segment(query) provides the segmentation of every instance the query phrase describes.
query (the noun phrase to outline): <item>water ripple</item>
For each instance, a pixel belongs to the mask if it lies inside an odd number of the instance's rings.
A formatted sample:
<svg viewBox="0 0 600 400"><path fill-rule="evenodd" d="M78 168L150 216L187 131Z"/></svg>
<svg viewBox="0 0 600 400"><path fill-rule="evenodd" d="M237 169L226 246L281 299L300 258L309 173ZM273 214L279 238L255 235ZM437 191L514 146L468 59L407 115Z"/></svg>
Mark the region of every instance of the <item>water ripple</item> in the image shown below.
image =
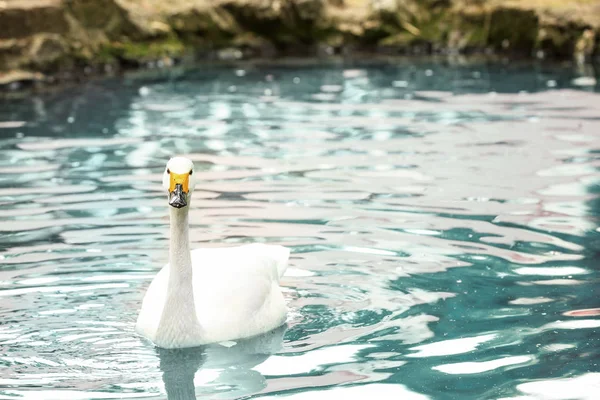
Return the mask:
<svg viewBox="0 0 600 400"><path fill-rule="evenodd" d="M531 68L511 67L509 76L501 67L389 64L365 68L253 66L192 71L165 80L130 76L0 104L0 366L0 398L22 397L39 399L240 397L327 398L344 396L415 399L593 399L597 391L600 319L597 299L599 232L600 102L594 86L546 90L546 81L579 82L562 69L534 73ZM191 235L193 246L222 246L259 241L285 244L293 249L291 265L282 283L291 310L286 328L252 340L178 351L155 349L132 329L146 287L168 256L166 201L159 182L166 158L183 153L194 160L200 184L192 202Z"/></svg>

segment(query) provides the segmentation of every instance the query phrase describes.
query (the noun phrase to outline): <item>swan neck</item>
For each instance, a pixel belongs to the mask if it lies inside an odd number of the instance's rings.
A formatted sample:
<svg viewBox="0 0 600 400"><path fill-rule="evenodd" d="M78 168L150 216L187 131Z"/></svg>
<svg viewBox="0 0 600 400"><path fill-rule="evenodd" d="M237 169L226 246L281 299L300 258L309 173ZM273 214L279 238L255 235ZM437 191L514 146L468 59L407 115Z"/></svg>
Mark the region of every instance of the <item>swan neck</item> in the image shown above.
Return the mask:
<svg viewBox="0 0 600 400"><path fill-rule="evenodd" d="M169 274L166 299L154 342L162 347L168 348L187 347L203 335L196 315L194 297L193 276L189 241L188 206L179 209L171 208L170 213L170 229Z"/></svg>
<svg viewBox="0 0 600 400"><path fill-rule="evenodd" d="M170 216L170 248L169 261L171 268L171 272L170 277L180 281L181 279L186 280L191 283L192 267L191 262L189 238L189 230L188 207L184 207L179 209L171 207Z"/></svg>

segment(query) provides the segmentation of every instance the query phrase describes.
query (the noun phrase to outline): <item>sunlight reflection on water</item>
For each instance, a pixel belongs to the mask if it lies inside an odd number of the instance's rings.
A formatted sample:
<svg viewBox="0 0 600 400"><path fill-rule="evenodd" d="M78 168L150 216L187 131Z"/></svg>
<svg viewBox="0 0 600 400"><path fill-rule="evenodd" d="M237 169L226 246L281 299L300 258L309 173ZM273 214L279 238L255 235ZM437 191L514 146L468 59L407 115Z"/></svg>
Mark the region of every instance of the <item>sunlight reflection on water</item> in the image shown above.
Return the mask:
<svg viewBox="0 0 600 400"><path fill-rule="evenodd" d="M560 86L561 75L552 76L558 87L546 92L546 80L528 70L507 75L493 68L384 66L363 68L321 67L265 67L213 69L172 79L108 81L0 104L0 347L0 398L24 397L43 399L136 398L242 397L284 395L292 399L348 396L414 399L589 399L598 387L598 300L600 98L591 85L577 91ZM145 288L167 258L167 208L160 184L163 163L173 154L185 154L194 160L200 183L191 212L192 246L223 246L256 241L278 243L292 247L291 267L282 284L291 309L287 329L231 347L217 345L191 351L158 351L134 333L133 326Z"/></svg>

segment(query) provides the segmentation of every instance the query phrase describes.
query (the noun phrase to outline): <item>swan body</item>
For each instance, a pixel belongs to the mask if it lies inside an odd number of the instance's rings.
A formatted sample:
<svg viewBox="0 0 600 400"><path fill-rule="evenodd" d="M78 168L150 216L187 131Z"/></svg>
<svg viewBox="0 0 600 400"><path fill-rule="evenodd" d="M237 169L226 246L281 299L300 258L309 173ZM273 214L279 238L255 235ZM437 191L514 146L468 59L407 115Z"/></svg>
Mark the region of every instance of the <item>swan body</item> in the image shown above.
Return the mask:
<svg viewBox="0 0 600 400"><path fill-rule="evenodd" d="M286 323L287 307L279 285L279 280L285 272L289 256L289 249L279 245L251 244L234 247L189 250L188 217L189 199L195 185L192 161L177 156L169 161L162 184L168 188L170 209L171 229L169 263L160 270L151 283L145 295L136 325L136 331L161 348L182 348L253 337L270 331Z"/></svg>

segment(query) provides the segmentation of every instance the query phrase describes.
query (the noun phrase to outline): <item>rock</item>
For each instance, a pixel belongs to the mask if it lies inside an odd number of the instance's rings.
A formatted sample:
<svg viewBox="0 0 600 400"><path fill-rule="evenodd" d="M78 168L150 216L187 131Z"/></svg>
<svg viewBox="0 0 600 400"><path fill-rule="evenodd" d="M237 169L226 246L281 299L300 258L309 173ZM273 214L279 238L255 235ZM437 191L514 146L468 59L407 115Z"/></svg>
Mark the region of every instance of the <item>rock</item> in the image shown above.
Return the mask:
<svg viewBox="0 0 600 400"><path fill-rule="evenodd" d="M63 0L66 9L84 29L101 31L110 39L121 39L122 37L143 38L145 29L141 26L136 25L129 16L128 12L124 9L114 0Z"/></svg>
<svg viewBox="0 0 600 400"><path fill-rule="evenodd" d="M489 24L488 40L488 44L497 50L510 50L519 52L527 55L531 55L536 44L539 26L539 19L534 11L515 8L500 8L492 11Z"/></svg>
<svg viewBox="0 0 600 400"><path fill-rule="evenodd" d="M217 52L217 57L219 60L228 61L238 60L242 58L243 57L243 53L238 49L234 48L224 48L226 49L222 49Z"/></svg>
<svg viewBox="0 0 600 400"><path fill-rule="evenodd" d="M14 39L25 38L31 35L42 32L48 33L65 34L68 32L68 24L65 18L63 4L61 0L11 0L4 2L5 7L0 7L0 39Z"/></svg>
<svg viewBox="0 0 600 400"><path fill-rule="evenodd" d="M184 55L185 49L184 45L176 39L170 39L166 39L138 42L129 41L119 42L111 42L103 47L103 52L107 57L106 61L118 60L123 63L129 66L134 66L138 67L145 64L158 62L166 58L178 58Z"/></svg>
<svg viewBox="0 0 600 400"><path fill-rule="evenodd" d="M209 42L218 45L231 39L237 35L243 32L233 17L227 10L220 8L209 8L201 7L187 10L168 16L168 20L174 31L184 38L193 42L199 39L205 43Z"/></svg>
<svg viewBox="0 0 600 400"><path fill-rule="evenodd" d="M54 63L67 56L69 47L65 42L64 38L57 34L39 34L34 36L30 46L29 47L28 58L32 66L37 66L41 68Z"/></svg>
<svg viewBox="0 0 600 400"><path fill-rule="evenodd" d="M307 46L314 45L323 35L327 25L324 19L326 15L326 2L322 0L225 0L221 5L235 20L242 29L268 39L278 48L285 50L293 46Z"/></svg>
<svg viewBox="0 0 600 400"><path fill-rule="evenodd" d="M537 48L541 50L547 56L554 58L567 58L575 56L575 49L577 41L582 34L583 28L575 26L566 27L559 25L545 25L539 31Z"/></svg>
<svg viewBox="0 0 600 400"><path fill-rule="evenodd" d="M40 82L44 80L44 75L38 72L27 71L21 70L15 70L4 73L0 72L0 86L8 86L12 85L16 83L35 83Z"/></svg>
<svg viewBox="0 0 600 400"><path fill-rule="evenodd" d="M121 67L168 66L199 55L214 59L235 59L251 56L267 56L308 54L326 57L335 54L352 55L353 51L390 54L418 54L441 53L456 55L464 53L496 51L500 53L575 59L584 63L600 57L600 0L533 1L529 0L175 0L0 0L0 71L31 69L45 73L78 76L77 70L88 71L116 71Z"/></svg>
<svg viewBox="0 0 600 400"><path fill-rule="evenodd" d="M575 45L574 55L577 62L580 64L591 61L593 56L594 51L596 46L596 33L591 29L586 29L577 41Z"/></svg>
<svg viewBox="0 0 600 400"><path fill-rule="evenodd" d="M172 28L167 24L163 22L159 21L151 21L149 25L150 31L152 35L157 36L164 36L168 35L172 33Z"/></svg>
<svg viewBox="0 0 600 400"><path fill-rule="evenodd" d="M7 71L14 69L18 69L24 58L30 43L30 39L6 39L4 40L0 39L0 68L0 72L3 70Z"/></svg>

